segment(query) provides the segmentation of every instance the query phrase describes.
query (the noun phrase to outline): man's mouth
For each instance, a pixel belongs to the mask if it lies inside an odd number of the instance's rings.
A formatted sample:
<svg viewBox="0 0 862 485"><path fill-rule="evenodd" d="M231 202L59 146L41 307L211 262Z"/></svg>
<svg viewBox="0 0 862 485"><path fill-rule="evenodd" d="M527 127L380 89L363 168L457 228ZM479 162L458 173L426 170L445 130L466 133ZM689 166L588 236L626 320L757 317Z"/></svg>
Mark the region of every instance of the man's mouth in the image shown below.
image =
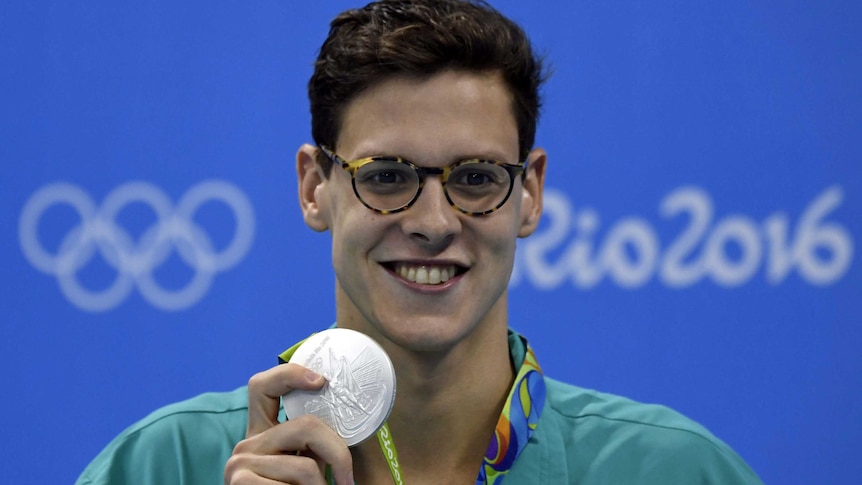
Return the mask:
<svg viewBox="0 0 862 485"><path fill-rule="evenodd" d="M399 262L389 266L392 271L399 275L404 279L418 284L435 285L444 283L466 270L453 264L443 265L413 264L409 263Z"/></svg>

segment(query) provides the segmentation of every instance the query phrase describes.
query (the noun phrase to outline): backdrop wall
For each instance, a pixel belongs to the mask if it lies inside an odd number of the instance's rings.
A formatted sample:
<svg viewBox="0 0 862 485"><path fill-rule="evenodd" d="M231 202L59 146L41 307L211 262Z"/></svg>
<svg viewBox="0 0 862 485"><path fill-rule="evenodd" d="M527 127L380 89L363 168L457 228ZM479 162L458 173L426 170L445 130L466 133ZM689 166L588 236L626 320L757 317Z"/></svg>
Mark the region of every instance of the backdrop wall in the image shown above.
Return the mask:
<svg viewBox="0 0 862 485"><path fill-rule="evenodd" d="M537 140L550 154L545 217L536 236L520 241L511 292L511 324L529 337L547 374L587 387L672 406L706 425L737 450L768 483L854 483L862 473L856 445L862 440L862 273L857 252L862 233L862 32L858 28L862 4L845 0L758 2L530 2L502 0L492 3L519 21L554 65ZM257 0L250 2L131 2L34 0L0 5L0 162L2 177L0 196L0 346L4 483L69 483L112 437L154 408L204 391L233 389L274 363L277 352L334 320L328 235L307 230L297 209L293 156L298 145L310 140L305 84L332 15L354 3Z"/></svg>

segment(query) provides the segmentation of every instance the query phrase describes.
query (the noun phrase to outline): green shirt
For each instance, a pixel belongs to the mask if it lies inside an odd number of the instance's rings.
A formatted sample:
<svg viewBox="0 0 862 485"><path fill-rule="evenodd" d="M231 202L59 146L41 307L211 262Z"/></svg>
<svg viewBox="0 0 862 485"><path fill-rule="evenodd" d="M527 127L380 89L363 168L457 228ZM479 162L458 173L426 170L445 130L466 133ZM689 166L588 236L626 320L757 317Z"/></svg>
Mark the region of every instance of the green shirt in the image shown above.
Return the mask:
<svg viewBox="0 0 862 485"><path fill-rule="evenodd" d="M507 484L698 484L761 484L759 478L735 452L699 424L664 406L642 404L621 397L589 390L545 378L547 387L545 406L535 432L503 482ZM77 481L77 485L98 484L181 485L223 483L223 468L235 445L244 438L247 422L247 389L243 387L229 393L207 393L188 400L161 408L127 429L111 442L84 471ZM521 339L510 332L510 350L513 362L519 364L524 361L525 348Z"/></svg>

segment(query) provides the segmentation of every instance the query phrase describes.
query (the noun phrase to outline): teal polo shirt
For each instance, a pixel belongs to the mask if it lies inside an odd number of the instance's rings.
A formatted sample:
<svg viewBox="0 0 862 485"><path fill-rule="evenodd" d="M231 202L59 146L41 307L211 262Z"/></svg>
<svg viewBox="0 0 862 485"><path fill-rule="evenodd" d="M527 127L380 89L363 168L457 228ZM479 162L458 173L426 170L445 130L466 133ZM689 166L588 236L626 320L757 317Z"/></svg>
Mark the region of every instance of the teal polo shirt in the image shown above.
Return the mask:
<svg viewBox="0 0 862 485"><path fill-rule="evenodd" d="M504 480L504 484L584 484L680 484L762 484L755 472L728 446L699 424L664 406L638 403L622 397L585 389L546 378L546 401L536 430ZM82 485L130 484L149 485L209 485L223 483L223 469L235 445L244 438L247 424L247 387L242 387L231 392L205 394L159 409L121 433L89 464L76 483ZM512 360L519 368L527 351L522 339L510 330L509 341Z"/></svg>

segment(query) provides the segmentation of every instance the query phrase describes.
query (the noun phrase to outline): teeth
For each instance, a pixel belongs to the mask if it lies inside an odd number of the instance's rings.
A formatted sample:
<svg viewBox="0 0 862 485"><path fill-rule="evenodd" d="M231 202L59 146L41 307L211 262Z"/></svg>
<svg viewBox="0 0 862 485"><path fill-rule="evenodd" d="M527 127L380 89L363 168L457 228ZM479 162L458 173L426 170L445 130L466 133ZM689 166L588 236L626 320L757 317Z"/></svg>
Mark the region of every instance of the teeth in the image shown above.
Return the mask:
<svg viewBox="0 0 862 485"><path fill-rule="evenodd" d="M429 284L428 275L428 270L424 267L420 267L416 272L415 282L422 284Z"/></svg>
<svg viewBox="0 0 862 485"><path fill-rule="evenodd" d="M441 272L439 268L433 266L428 272L428 278L429 278L428 282L431 284L439 284L441 281Z"/></svg>
<svg viewBox="0 0 862 485"><path fill-rule="evenodd" d="M444 283L454 276L456 269L455 265L441 266L410 265L403 263L397 263L395 270L401 277L416 283L434 285Z"/></svg>

